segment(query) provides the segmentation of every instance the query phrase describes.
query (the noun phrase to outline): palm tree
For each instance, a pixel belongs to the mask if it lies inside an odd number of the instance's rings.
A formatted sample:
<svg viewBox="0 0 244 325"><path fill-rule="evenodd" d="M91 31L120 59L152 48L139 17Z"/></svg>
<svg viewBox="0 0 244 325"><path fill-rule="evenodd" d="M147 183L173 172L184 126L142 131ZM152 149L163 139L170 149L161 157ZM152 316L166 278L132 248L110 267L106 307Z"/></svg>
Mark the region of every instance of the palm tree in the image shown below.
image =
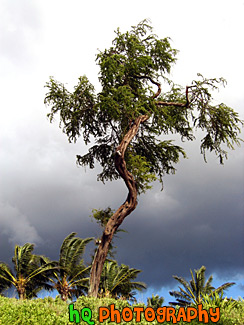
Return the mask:
<svg viewBox="0 0 244 325"><path fill-rule="evenodd" d="M147 298L147 307L152 307L155 311L159 308L162 307L163 303L164 303L164 299L163 297L159 297L159 295L154 296L153 294L151 298Z"/></svg>
<svg viewBox="0 0 244 325"><path fill-rule="evenodd" d="M22 246L15 245L14 257L12 259L14 266L15 274L11 269L6 263L0 263L0 280L1 286L8 287L15 286L19 297L21 299L36 297L36 293L43 288L49 290L53 288L48 284L47 279L45 276L54 267L52 262L46 257L33 254L34 244L27 243Z"/></svg>
<svg viewBox="0 0 244 325"><path fill-rule="evenodd" d="M0 277L0 296L4 296L3 292L11 287L11 283ZM0 269L2 264L2 262L0 265ZM0 271L1 273L1 268Z"/></svg>
<svg viewBox="0 0 244 325"><path fill-rule="evenodd" d="M191 279L189 283L182 277L172 276L183 285L184 289L179 286L180 291L173 291L169 292L171 296L174 296L178 302L170 302L171 305L187 306L191 304L192 302L199 305L202 301L203 295L214 293L216 292L218 293L223 291L235 284L234 282L226 283L215 289L211 284L213 279L212 274L205 283L205 275L206 267L202 266L199 270L194 270L195 274L195 279L192 270L190 270L191 274Z"/></svg>
<svg viewBox="0 0 244 325"><path fill-rule="evenodd" d="M60 295L62 300L65 301L69 298L75 296L77 297L87 291L88 287L89 279L89 271L91 266L85 267L82 257L86 245L94 238L88 238L84 239L74 236L77 234L73 232L65 238L61 247L59 261L55 263L59 270L53 271L53 278L48 279L54 284L54 288L56 288Z"/></svg>
<svg viewBox="0 0 244 325"><path fill-rule="evenodd" d="M129 266L123 264L119 266L116 261L112 261L106 260L104 265L99 288L100 288L100 295L110 295L115 298L121 297L129 299L135 300L134 295L136 293L131 290L137 290L141 291L142 289L146 289L146 284L142 282L137 282L133 281L141 271L133 268L129 268Z"/></svg>

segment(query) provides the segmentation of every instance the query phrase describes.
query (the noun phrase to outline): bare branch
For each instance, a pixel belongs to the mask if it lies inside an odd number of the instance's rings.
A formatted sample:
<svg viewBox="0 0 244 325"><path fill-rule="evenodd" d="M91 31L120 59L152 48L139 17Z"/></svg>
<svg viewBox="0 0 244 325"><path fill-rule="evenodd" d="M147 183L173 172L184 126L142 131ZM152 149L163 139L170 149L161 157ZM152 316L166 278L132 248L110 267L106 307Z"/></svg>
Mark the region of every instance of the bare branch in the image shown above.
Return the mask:
<svg viewBox="0 0 244 325"><path fill-rule="evenodd" d="M186 86L186 103L171 102L167 102L159 101L155 103L156 105L167 106L184 107L188 107L190 103L188 95L188 91L190 87L191 88L195 86ZM136 78L141 79L147 79L152 83L158 87L158 89L156 93L152 96L153 99L157 98L161 93L162 89L161 88L161 84L152 79L151 77L143 75L144 76L136 76Z"/></svg>
<svg viewBox="0 0 244 325"><path fill-rule="evenodd" d="M185 107L187 106L186 103L169 102L160 101L159 101L155 103L156 105L163 106L170 106L181 107Z"/></svg>
<svg viewBox="0 0 244 325"><path fill-rule="evenodd" d="M170 102L158 101L154 103L157 105L163 106L167 106L184 107L188 107L190 103L188 93L189 88L195 87L193 86L186 86L186 103L174 102Z"/></svg>
<svg viewBox="0 0 244 325"><path fill-rule="evenodd" d="M151 77L143 75L144 76L136 76L136 78L141 79L148 79L151 83L155 84L158 88L158 91L151 97L154 99L158 97L161 93L161 84L153 80Z"/></svg>

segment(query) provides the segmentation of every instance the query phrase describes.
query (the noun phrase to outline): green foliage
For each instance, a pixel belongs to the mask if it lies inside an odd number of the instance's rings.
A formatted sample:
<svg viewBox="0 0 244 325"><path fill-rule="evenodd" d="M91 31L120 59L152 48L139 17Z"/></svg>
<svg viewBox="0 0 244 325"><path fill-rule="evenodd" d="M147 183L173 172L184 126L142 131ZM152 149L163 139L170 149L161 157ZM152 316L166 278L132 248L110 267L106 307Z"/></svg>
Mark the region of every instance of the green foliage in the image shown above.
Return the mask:
<svg viewBox="0 0 244 325"><path fill-rule="evenodd" d="M125 158L128 169L136 177L138 192L144 192L150 187L149 183L157 178L163 183L163 175L175 172L174 164L178 162L180 155L186 156L183 149L169 141L162 141L157 137L163 134L178 133L183 139L194 140L193 130L200 127L205 133L201 145L201 151L206 161L206 151L210 150L217 154L221 164L227 157L227 153L223 146L233 149L234 144L239 145L241 140L238 136L242 122L235 111L224 104L213 106L211 92L218 88L218 84L226 85L226 81L222 78L218 79L207 79L198 73L199 80L194 80L185 93L182 87L174 84L167 76L176 60L177 51L171 47L169 38L159 38L153 33L149 21L145 20L127 32L123 33L118 29L111 47L98 53L96 61L100 69L99 78L102 88L101 92L97 94L86 76L81 76L73 93L68 91L63 84L55 81L52 77L46 85L48 91L45 98L45 103L51 106L51 111L48 115L51 121L58 112L60 116L60 125L70 141L76 141L81 135L87 145L94 138L95 144L89 148L88 153L82 156L77 155L77 164L94 168L96 160L100 163L102 170L97 179L103 181L116 179L120 177L114 165L114 155L117 147L138 116L145 115L149 118L140 125L138 132L131 142L129 148L129 153ZM159 86L162 81L171 85L170 91L160 95ZM157 96L153 90L155 84L158 88Z"/></svg>
<svg viewBox="0 0 244 325"><path fill-rule="evenodd" d="M238 115L234 110L223 103L215 106L210 105L210 101L212 96L209 90L218 89L217 84L226 85L226 80L222 78L216 79L205 79L201 74L197 74L203 79L199 81L193 81L193 87L191 91L192 102L197 109L199 113L198 117L193 116L194 126L206 131L206 134L202 141L200 148L206 162L206 150L213 151L218 155L221 164L223 164L224 159L227 158L227 151L221 147L222 143L226 144L227 148L234 149L234 144L240 145L242 139L238 138L238 134L241 131L237 124L243 125L243 121L239 121Z"/></svg>
<svg viewBox="0 0 244 325"><path fill-rule="evenodd" d="M184 288L179 287L180 291L173 291L169 292L171 296L175 297L177 302L171 302L170 305L177 305L185 307L190 305L191 303L198 304L202 303L203 299L207 294L209 295L212 293L218 293L230 287L236 283L231 282L226 283L215 289L212 285L213 276L211 275L207 281L205 279L205 275L206 267L202 266L199 270L194 270L195 277L191 269L190 271L191 275L191 279L188 283L184 278L177 276L173 276Z"/></svg>
<svg viewBox="0 0 244 325"><path fill-rule="evenodd" d="M25 324L29 325L50 324L61 324L66 325L69 320L66 304L59 300L55 300L51 298L28 300L23 301L12 298L0 298L0 324Z"/></svg>
<svg viewBox="0 0 244 325"><path fill-rule="evenodd" d="M226 298L228 297L223 298L223 292L222 290L220 295L216 290L215 292L211 292L211 294L206 294L202 295L202 301L203 307L204 309L208 309L211 307L218 307L222 309L230 310L238 306L238 301L231 299Z"/></svg>
<svg viewBox="0 0 244 325"><path fill-rule="evenodd" d="M88 143L91 135L98 136L100 135L98 125L95 117L96 111L94 108L95 101L94 88L90 83L86 76L79 77L79 82L77 86L76 85L72 94L65 88L63 84L56 81L51 77L47 86L50 90L45 99L45 103L52 103L52 108L51 113L48 114L49 120L53 122L54 116L58 111L60 114L60 127L63 123L64 128L63 130L67 135L70 142L75 141L81 134L81 130L83 130L83 137L86 144Z"/></svg>
<svg viewBox="0 0 244 325"><path fill-rule="evenodd" d="M48 324L52 325L59 324L61 325L74 324L69 321L68 304L59 298L54 299L49 297L44 299L26 300L22 301L11 298L0 297L0 324L22 324L31 325ZM74 308L79 311L85 307L92 309L92 320L97 324L99 324L98 319L98 313L99 307L108 307L112 304L114 304L116 309L120 311L125 307L131 307L129 308L139 307L146 308L145 304L134 304L130 306L128 302L124 300L118 300L111 298L100 298L100 299L84 297L80 297L74 304ZM220 312L220 319L217 324L220 325L243 325L244 309L244 302L239 301L237 306L232 308L230 311L224 307ZM148 324L154 325L158 324L157 321L147 322L142 314L141 325ZM103 322L103 324L117 324L109 319ZM191 323L192 325L199 324L203 324L193 319ZM138 324L134 319L129 323L133 325ZM182 325L188 323L181 321L176 324ZM165 325L169 325L173 322L164 322ZM121 324L129 324L127 322L122 321ZM210 325L215 323L209 322Z"/></svg>
<svg viewBox="0 0 244 325"><path fill-rule="evenodd" d="M141 291L141 290L146 288L146 286L143 282L139 282L133 281L138 275L142 271L133 268L129 268L129 266L123 264L119 266L116 261L108 261L106 260L104 264L99 287L100 289L100 294L104 295L109 294L114 298L123 297L127 299L134 299L135 292L131 290L137 290Z"/></svg>
<svg viewBox="0 0 244 325"><path fill-rule="evenodd" d="M99 107L103 113L104 122L111 117L122 124L124 126L128 126L128 122L133 120L141 114L151 114L154 108L154 104L150 99L152 92L150 83L148 82L148 78L156 79L160 76L164 77L165 72L170 72L171 66L175 61L176 50L172 49L168 38L160 39L152 33L152 29L146 20L137 25L139 26L134 26L130 32L122 33L118 29L116 33L116 37L113 41L113 46L97 55L97 61L100 68L99 79L103 88L102 92L99 95Z"/></svg>
<svg viewBox="0 0 244 325"><path fill-rule="evenodd" d="M4 274L6 275L10 272L11 274L11 271L8 265L4 263L0 263L0 296L3 295L4 295L4 291L11 287L11 282L5 279Z"/></svg>
<svg viewBox="0 0 244 325"><path fill-rule="evenodd" d="M154 296L153 294L152 297L148 298L147 299L147 307L152 307L156 312L157 308L163 307L162 306L164 302L164 298L163 297L159 297L159 295Z"/></svg>
<svg viewBox="0 0 244 325"><path fill-rule="evenodd" d="M96 222L101 226L102 230L106 225L111 216L113 215L114 211L109 207L105 209L93 209L92 211L92 215L89 216L97 221Z"/></svg>
<svg viewBox="0 0 244 325"><path fill-rule="evenodd" d="M133 155L132 153L128 153L127 167L132 173L136 181L138 193L143 192L145 193L148 188L149 190L152 186L148 185L157 179L155 175L156 174L151 173L151 168L145 157L140 155Z"/></svg>
<svg viewBox="0 0 244 325"><path fill-rule="evenodd" d="M59 261L55 263L58 268L51 276L54 277L54 281L51 277L49 279L54 285L63 300L67 300L68 298L77 297L87 291L89 279L88 277L90 268L85 266L82 257L84 253L85 247L94 238L88 238L84 239L74 236L77 234L73 232L65 238L62 244L60 251L60 256Z"/></svg>
<svg viewBox="0 0 244 325"><path fill-rule="evenodd" d="M227 298L227 297L223 298L223 291L221 291L221 295L215 291L208 295L203 295L203 301L202 299L203 308L207 310L209 310L209 308L214 308L218 307L220 308L221 316L220 323L223 324L241 324L243 323L244 315L244 301L241 297L237 300Z"/></svg>

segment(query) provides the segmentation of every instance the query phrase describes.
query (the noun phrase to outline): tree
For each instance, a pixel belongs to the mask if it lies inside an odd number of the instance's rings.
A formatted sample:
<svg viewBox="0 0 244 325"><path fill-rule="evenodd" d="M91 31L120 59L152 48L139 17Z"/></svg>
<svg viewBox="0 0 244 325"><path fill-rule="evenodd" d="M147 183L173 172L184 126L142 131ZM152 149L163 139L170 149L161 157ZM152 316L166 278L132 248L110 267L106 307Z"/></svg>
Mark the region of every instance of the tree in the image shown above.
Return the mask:
<svg viewBox="0 0 244 325"><path fill-rule="evenodd" d="M129 268L129 266L123 264L119 266L116 261L110 261L106 260L103 269L99 286L101 294L108 294L115 298L122 297L128 299L134 299L134 294L136 293L131 290L137 290L141 291L142 289L146 289L145 283L141 282L133 281L138 275L141 271L134 268Z"/></svg>
<svg viewBox="0 0 244 325"><path fill-rule="evenodd" d="M104 181L122 178L128 190L127 198L108 220L92 264L90 279L89 295L97 296L102 269L114 234L123 221L137 207L137 195L145 191L151 187L150 183L157 178L162 184L164 174L176 173L174 165L179 161L180 155L187 157L182 147L175 145L169 140L162 140L161 134L178 133L182 140L194 140L193 129L200 129L205 131L200 148L205 160L207 149L218 155L221 165L227 156L225 147L233 149L235 144L241 144L238 135L242 122L235 111L224 104L213 106L211 91L218 88L219 83L225 86L226 82L223 78L217 79L207 79L199 74L197 79L184 89L171 81L168 77L171 67L175 63L177 51L172 49L168 38L160 39L154 34L148 21L144 20L128 32L122 34L118 28L111 47L98 53L96 60L100 68L99 80L103 89L95 95L95 89L86 76L80 77L78 83L73 92L68 91L63 84L51 77L46 86L48 90L44 102L52 108L48 116L52 123L55 113L60 115L60 126L70 142L75 142L81 135L86 145L90 144L88 153L82 156L77 155L77 165L94 167L97 160L103 169L98 176L98 180ZM162 94L162 84L169 85L170 90ZM93 146L90 141L95 142Z"/></svg>
<svg viewBox="0 0 244 325"><path fill-rule="evenodd" d="M151 307L156 311L158 308L162 307L162 306L164 302L164 297L159 297L159 295L154 296L153 294L152 297L148 298L147 299L147 307Z"/></svg>
<svg viewBox="0 0 244 325"><path fill-rule="evenodd" d="M54 271L53 274L54 280L51 278L48 279L54 284L54 288L58 291L60 295L62 300L65 301L69 298L71 298L74 296L78 297L88 290L88 284L89 280L88 276L90 268L90 266L86 267L82 258L83 253L84 255L85 246L94 238L88 238L84 239L74 236L77 234L73 232L65 238L62 244L60 251L59 261L55 263L59 270Z"/></svg>
<svg viewBox="0 0 244 325"><path fill-rule="evenodd" d="M13 256L12 260L14 264L15 275L11 268L5 263L0 263L0 282L4 284L8 283L10 288L13 285L16 289L20 299L31 298L36 297L37 292L43 289L47 290L51 290L52 288L48 283L46 276L54 267L52 262L46 257L33 254L32 253L35 245L28 243L22 246L15 245L14 258Z"/></svg>
<svg viewBox="0 0 244 325"><path fill-rule="evenodd" d="M222 292L235 284L234 282L226 283L215 289L212 285L213 276L211 275L207 281L205 281L205 275L206 267L202 266L199 270L194 270L195 278L193 274L192 270L190 270L191 274L191 279L189 283L183 277L172 276L183 285L184 289L179 286L180 291L173 291L169 292L171 296L174 296L178 302L171 302L170 304L172 305L189 306L192 302L196 304L200 304L205 296L210 294Z"/></svg>

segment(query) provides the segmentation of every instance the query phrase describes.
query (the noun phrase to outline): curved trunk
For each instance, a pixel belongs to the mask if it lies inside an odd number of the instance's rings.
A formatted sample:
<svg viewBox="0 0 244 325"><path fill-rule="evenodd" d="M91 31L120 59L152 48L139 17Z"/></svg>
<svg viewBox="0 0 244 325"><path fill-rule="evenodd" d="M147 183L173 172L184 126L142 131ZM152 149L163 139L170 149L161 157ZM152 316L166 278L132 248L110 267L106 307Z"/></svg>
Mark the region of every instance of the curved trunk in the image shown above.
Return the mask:
<svg viewBox="0 0 244 325"><path fill-rule="evenodd" d="M129 144L138 131L140 124L146 121L150 117L147 115L142 115L136 119L131 127L124 137L119 146L117 147L115 157L115 166L118 172L123 179L128 189L128 195L126 200L117 210L112 216L109 220L105 228L99 245L93 260L90 277L89 296L97 297L101 275L103 268L104 263L108 253L109 245L111 242L114 234L125 218L127 216L136 208L137 202L137 192L136 183L132 174L128 171L126 167L126 163L124 157L125 152Z"/></svg>

